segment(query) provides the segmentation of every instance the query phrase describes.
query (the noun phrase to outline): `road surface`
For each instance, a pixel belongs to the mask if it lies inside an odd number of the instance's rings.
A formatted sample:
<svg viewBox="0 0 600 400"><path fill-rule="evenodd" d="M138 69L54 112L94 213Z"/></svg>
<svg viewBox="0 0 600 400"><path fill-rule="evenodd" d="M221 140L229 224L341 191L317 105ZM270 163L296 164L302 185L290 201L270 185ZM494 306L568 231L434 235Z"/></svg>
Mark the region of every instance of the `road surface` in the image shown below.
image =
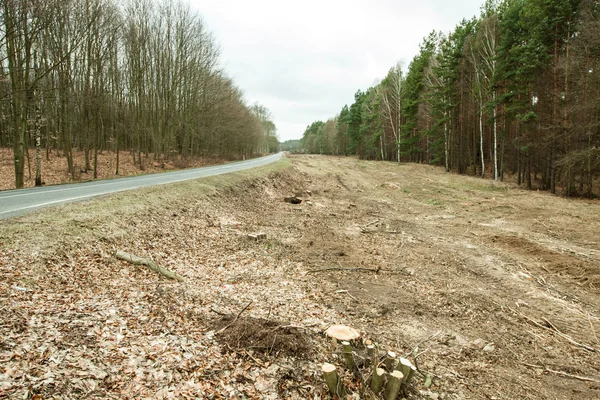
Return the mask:
<svg viewBox="0 0 600 400"><path fill-rule="evenodd" d="M82 183L4 191L0 192L0 219L5 219L24 214L33 210L49 206L86 199L107 194L145 187L172 183L244 170L266 165L281 159L283 152L273 155L249 160L221 165L190 169L154 174L95 181Z"/></svg>

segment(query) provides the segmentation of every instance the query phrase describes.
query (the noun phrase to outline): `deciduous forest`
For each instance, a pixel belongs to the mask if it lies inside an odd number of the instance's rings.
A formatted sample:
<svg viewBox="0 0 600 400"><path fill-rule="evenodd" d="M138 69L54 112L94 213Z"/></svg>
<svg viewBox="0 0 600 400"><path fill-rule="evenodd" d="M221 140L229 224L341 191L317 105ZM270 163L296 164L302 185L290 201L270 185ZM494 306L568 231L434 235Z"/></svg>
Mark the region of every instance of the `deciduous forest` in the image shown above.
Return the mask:
<svg viewBox="0 0 600 400"><path fill-rule="evenodd" d="M357 155L361 158L440 165L449 171L501 180L508 173L521 185L571 196L597 197L600 168L600 2L589 0L487 0L476 18L461 21L451 33L432 32L422 40L419 52L406 67L401 62L392 67L380 83L365 90L358 90L351 106L345 105L338 115L325 122L317 121L309 125L303 134L302 145L307 151L323 154Z"/></svg>
<svg viewBox="0 0 600 400"><path fill-rule="evenodd" d="M77 166L73 162L73 149L82 149L85 154L84 170L96 173L98 152L109 151L116 153L116 174L118 174L119 157L128 156L142 168L142 160L149 157L156 161L190 157L240 158L278 149L276 130L269 109L259 104L247 105L242 91L225 73L219 59L219 46L197 12L178 0L134 0L123 2L112 0L1 0L0 5L0 146L13 148L16 188L23 187L25 169L36 170L36 186L41 184L41 158L54 151L64 155L69 173L75 178ZM36 160L30 160L27 149L36 147Z"/></svg>

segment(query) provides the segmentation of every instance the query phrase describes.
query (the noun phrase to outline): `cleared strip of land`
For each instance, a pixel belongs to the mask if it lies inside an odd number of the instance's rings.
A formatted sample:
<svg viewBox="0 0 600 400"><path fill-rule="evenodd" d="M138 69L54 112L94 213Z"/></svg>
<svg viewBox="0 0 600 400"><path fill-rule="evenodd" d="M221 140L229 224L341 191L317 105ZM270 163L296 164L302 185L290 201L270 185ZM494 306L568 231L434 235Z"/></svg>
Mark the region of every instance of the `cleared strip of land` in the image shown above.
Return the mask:
<svg viewBox="0 0 600 400"><path fill-rule="evenodd" d="M599 397L600 271L600 202L566 199L490 181L444 173L441 169L419 165L359 161L351 158L296 156L261 168L162 187L151 187L51 209L0 222L0 314L0 391L8 397L41 396L45 398L177 397L318 398L327 390L320 375L323 362L335 364L348 382L357 383L353 374L344 372L342 354L323 333L330 324L351 325L382 349L417 358L419 369L433 379L430 387L424 387L425 377L417 375L406 398L480 399L563 399ZM182 277L184 282L166 279L156 271L115 258L117 251L134 254ZM285 196L304 200L299 204L284 202Z"/></svg>

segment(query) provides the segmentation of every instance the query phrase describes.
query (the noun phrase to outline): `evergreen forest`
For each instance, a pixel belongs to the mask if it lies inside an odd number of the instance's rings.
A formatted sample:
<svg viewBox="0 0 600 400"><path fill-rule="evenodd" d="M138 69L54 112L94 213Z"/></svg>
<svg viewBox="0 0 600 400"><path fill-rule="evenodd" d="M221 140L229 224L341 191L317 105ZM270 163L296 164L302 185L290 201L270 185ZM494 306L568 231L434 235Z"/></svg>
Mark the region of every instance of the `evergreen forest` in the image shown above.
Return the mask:
<svg viewBox="0 0 600 400"><path fill-rule="evenodd" d="M600 172L600 2L589 0L486 0L478 17L463 20L449 33L433 31L423 39L418 53L407 65L395 64L377 85L356 91L353 104L343 106L338 115L326 121L315 121L306 128L302 140L302 147L312 153L344 155L356 155L362 159L423 163L443 166L448 171L501 180L508 174L521 186L572 196L594 197L600 194L597 181Z"/></svg>

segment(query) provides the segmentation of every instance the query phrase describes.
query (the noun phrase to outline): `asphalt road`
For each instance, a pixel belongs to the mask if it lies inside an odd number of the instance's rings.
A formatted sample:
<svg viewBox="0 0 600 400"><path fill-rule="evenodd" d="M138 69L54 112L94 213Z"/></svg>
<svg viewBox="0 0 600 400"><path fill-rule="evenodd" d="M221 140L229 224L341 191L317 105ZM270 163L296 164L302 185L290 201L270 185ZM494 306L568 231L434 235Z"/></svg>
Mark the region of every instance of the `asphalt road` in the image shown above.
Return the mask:
<svg viewBox="0 0 600 400"><path fill-rule="evenodd" d="M175 171L162 173L95 181L82 183L4 191L0 192L0 219L5 219L21 215L36 209L64 203L87 199L102 195L145 187L172 183L244 170L266 165L281 159L283 153L276 154L255 159L221 165Z"/></svg>

